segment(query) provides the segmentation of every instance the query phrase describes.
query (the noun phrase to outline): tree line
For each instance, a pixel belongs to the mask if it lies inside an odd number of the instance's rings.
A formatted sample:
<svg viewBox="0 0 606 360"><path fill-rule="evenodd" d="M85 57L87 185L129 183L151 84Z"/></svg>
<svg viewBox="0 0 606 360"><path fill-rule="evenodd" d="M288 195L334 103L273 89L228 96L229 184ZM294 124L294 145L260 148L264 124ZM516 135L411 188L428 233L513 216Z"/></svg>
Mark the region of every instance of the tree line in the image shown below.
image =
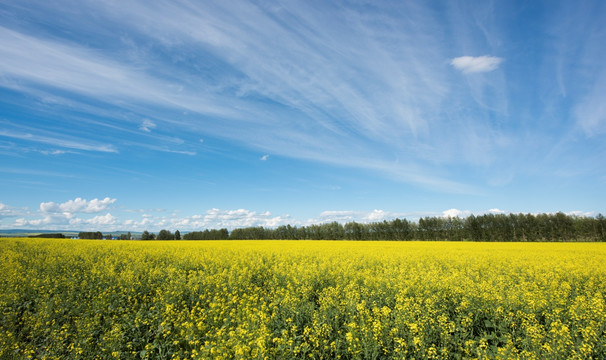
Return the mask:
<svg viewBox="0 0 606 360"><path fill-rule="evenodd" d="M28 236L28 238L66 238L64 234L60 233L42 233L44 234L32 235Z"/></svg>
<svg viewBox="0 0 606 360"><path fill-rule="evenodd" d="M168 230L162 229L156 236L154 233L150 233L146 230L142 233L141 238L141 240L181 240L181 236L179 230L176 230L174 234Z"/></svg>
<svg viewBox="0 0 606 360"><path fill-rule="evenodd" d="M474 241L490 241L494 242L519 241L527 242L542 241L606 241L606 218L600 214L595 217L584 217L569 215L559 212L554 214L487 214L463 218L455 217L425 217L416 222L405 219L396 219L389 221L366 223L351 222L344 224L336 222L305 226L297 226L285 225L274 228L255 227L237 228L230 232L226 229L216 229L191 232L183 235L183 240L246 240L269 239L302 240L391 240L396 241L419 240ZM163 240L182 239L178 230L173 234L167 230L161 230L157 236L147 231L143 233L142 240Z"/></svg>
<svg viewBox="0 0 606 360"><path fill-rule="evenodd" d="M125 240L129 240L134 239L129 231L127 234L122 234L119 236L114 237L112 234L104 234L99 231L95 231L97 232L79 232L78 237L80 239L106 239L110 240L116 238L114 239Z"/></svg>

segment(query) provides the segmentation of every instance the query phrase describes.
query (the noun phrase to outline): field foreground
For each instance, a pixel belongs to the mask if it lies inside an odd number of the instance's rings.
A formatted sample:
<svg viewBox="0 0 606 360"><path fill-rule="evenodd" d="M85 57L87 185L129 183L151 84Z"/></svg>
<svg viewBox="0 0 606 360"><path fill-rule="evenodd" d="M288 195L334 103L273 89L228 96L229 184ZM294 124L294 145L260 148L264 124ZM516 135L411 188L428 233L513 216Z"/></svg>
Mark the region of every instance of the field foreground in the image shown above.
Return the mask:
<svg viewBox="0 0 606 360"><path fill-rule="evenodd" d="M0 358L87 359L91 358L140 359L228 358L257 359L376 359L381 358L430 359L509 358L534 359L606 359L606 243L495 243L411 242L260 241L146 242L24 239L0 239Z"/></svg>

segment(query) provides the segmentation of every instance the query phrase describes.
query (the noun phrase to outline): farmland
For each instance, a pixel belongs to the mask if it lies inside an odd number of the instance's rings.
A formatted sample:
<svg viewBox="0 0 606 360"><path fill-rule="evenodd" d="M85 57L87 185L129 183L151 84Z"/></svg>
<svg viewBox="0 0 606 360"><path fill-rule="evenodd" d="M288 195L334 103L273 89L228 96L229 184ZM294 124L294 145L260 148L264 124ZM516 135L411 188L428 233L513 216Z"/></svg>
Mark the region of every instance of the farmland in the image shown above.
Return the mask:
<svg viewBox="0 0 606 360"><path fill-rule="evenodd" d="M146 242L43 239L0 239L0 358L86 359L91 358L122 359L292 359L369 359L396 358L437 359L514 358L531 359L606 358L606 243L361 242L351 241L198 241Z"/></svg>

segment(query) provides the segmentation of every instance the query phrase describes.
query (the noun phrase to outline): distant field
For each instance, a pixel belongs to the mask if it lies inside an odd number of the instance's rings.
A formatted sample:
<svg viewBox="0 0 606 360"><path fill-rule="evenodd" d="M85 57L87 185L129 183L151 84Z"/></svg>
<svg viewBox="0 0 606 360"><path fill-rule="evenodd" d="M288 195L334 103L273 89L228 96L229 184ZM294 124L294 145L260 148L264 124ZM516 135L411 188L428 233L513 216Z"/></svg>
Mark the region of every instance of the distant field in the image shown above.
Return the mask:
<svg viewBox="0 0 606 360"><path fill-rule="evenodd" d="M472 359L476 358L567 359L606 359L606 243L522 243L259 241L142 242L28 239L0 239L0 358L87 359L91 358L140 359L265 359L376 359L383 358Z"/></svg>

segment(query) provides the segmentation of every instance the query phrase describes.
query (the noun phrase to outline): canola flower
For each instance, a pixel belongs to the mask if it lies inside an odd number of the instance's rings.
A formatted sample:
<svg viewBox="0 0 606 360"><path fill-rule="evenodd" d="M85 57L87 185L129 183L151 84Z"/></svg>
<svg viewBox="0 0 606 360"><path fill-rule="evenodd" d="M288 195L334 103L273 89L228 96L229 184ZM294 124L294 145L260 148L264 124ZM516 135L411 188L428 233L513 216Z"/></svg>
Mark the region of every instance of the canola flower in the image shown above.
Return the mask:
<svg viewBox="0 0 606 360"><path fill-rule="evenodd" d="M606 359L606 243L473 243L435 242L254 241L150 242L25 239L0 239L0 359L500 359Z"/></svg>

